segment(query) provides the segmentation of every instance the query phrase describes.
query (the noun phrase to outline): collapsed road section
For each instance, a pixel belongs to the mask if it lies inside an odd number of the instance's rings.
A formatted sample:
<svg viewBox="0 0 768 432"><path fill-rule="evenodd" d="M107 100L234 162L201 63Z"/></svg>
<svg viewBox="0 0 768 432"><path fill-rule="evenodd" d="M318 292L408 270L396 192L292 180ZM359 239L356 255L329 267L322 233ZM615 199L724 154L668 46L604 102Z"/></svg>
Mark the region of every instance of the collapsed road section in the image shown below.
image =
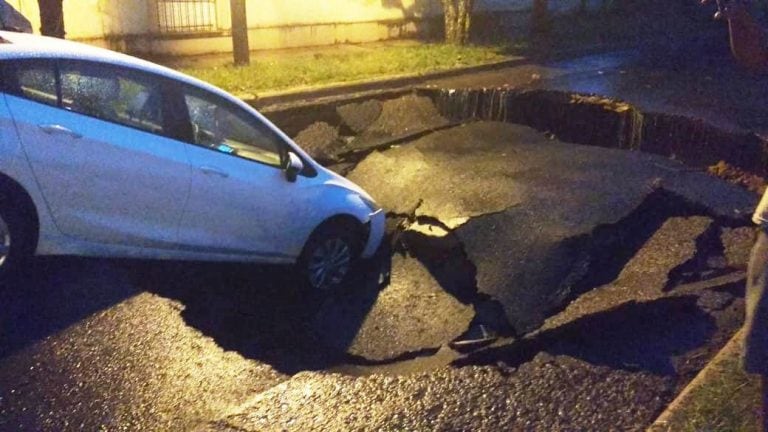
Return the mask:
<svg viewBox="0 0 768 432"><path fill-rule="evenodd" d="M357 376L305 372L255 398L208 427L213 430L327 430L331 429L488 430L642 430L739 326L743 310L743 266L753 235L745 220L756 198L749 192L668 158L637 152L566 144L526 127L495 122L474 122L431 133L410 143L372 152L353 167L348 175L375 195L404 229L389 259L391 281L366 301L358 325L344 348L361 367L332 369ZM479 304L489 301L500 306L511 331L491 347L466 356L446 354L448 343L477 318ZM355 291L327 302L317 317L325 323L315 329L333 329L334 319L355 309ZM333 342L335 332L325 330L325 342Z"/></svg>
<svg viewBox="0 0 768 432"><path fill-rule="evenodd" d="M374 194L385 207L401 213L415 202L423 200L417 215L429 216L452 228L468 258L477 267L477 290L502 303L510 323L517 333L524 334L539 327L549 312L571 297L572 288L583 277L589 264L587 238L600 226L617 223L638 209L648 196L662 189L672 194L725 220L742 220L754 203L754 196L704 173L689 171L679 163L645 153L564 144L526 127L502 123L478 122L431 134L411 144L371 155L360 163L348 176ZM629 242L617 248L629 248Z"/></svg>
<svg viewBox="0 0 768 432"><path fill-rule="evenodd" d="M0 292L3 307L0 360L0 429L65 430L73 424L85 429L202 430L642 430L740 325L743 314L743 271L754 234L747 219L757 196L706 173L706 165L723 160L716 173L742 182L752 170L744 154L759 157L758 137L723 133L707 136L706 151L697 153L695 120L631 116L621 103L568 95L524 98L514 91L496 91L490 110L478 110L487 102L464 106L469 114L453 115L459 99L440 101L432 89L281 111L286 130L318 145L308 149L370 191L388 209L392 245L360 270L346 290L325 298L300 292L286 269L214 264L117 262L113 260L50 260L19 282L20 289ZM479 321L493 326L502 336L494 344L466 355L451 349L451 344ZM650 142L668 146L653 152Z"/></svg>

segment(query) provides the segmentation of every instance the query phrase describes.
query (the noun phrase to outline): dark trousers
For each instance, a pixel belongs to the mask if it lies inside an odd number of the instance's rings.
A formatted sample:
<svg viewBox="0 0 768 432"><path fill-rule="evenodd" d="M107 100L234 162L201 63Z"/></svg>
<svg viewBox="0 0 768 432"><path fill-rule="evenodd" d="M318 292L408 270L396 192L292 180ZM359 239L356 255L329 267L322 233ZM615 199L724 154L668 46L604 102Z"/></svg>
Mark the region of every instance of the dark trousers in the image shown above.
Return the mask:
<svg viewBox="0 0 768 432"><path fill-rule="evenodd" d="M746 372L768 376L768 234L761 229L756 243L753 249L749 265L747 280L746 305L744 365Z"/></svg>
<svg viewBox="0 0 768 432"><path fill-rule="evenodd" d="M761 228L750 259L747 280L746 305L744 366L747 372L761 375L762 397L762 421L763 431L768 432L768 234Z"/></svg>
<svg viewBox="0 0 768 432"><path fill-rule="evenodd" d="M40 11L41 25L40 31L42 35L55 37L63 39L65 35L63 13L63 0L38 0L39 7Z"/></svg>
<svg viewBox="0 0 768 432"><path fill-rule="evenodd" d="M768 377L764 376L762 378L762 410L761 414L762 416L761 420L763 429L764 432L768 432Z"/></svg>

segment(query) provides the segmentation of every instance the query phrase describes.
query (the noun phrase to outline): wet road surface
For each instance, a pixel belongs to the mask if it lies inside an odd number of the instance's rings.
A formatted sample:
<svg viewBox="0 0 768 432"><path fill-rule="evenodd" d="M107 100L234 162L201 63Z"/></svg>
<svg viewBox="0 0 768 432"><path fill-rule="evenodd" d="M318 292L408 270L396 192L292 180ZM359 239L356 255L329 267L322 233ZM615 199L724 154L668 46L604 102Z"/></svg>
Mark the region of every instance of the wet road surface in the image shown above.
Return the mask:
<svg viewBox="0 0 768 432"><path fill-rule="evenodd" d="M415 142L374 153L361 161L350 175L383 203L395 223L419 200L414 221L393 246L362 268L347 289L327 299L301 293L287 268L189 263L165 263L61 258L41 260L26 275L5 285L0 293L0 430L351 430L536 428L550 430L593 429L642 429L739 325L743 311L741 262L751 243L750 229L738 228L756 198L733 186L656 156L564 144L525 127L493 123L473 123L431 134ZM447 348L489 304L497 305L509 327L497 345L466 356Z"/></svg>

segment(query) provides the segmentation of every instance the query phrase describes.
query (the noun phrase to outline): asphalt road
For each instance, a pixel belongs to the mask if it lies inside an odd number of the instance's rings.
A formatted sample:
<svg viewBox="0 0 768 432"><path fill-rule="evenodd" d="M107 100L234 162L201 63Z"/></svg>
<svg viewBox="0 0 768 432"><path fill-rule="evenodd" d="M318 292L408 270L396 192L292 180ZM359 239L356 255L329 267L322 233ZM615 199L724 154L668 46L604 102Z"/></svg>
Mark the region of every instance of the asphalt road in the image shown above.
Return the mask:
<svg viewBox="0 0 768 432"><path fill-rule="evenodd" d="M214 431L351 430L643 430L740 325L743 313L743 267L754 234L750 227L733 227L756 198L706 175L677 168L674 163L652 156L562 144L520 126L478 123L432 134L414 143L368 156L349 176L377 193L394 214L406 211L413 201L424 200L417 213L418 223L402 237L404 253L423 264L454 298L477 307L479 299L500 303L514 326L523 323L532 332L504 338L492 347L464 356L452 355L444 346L429 360L397 362L390 367L342 368L335 374L303 372L280 385L258 395L233 412L201 429ZM374 302L350 348L363 357L403 347L398 342L411 339L414 318L433 319L434 308L425 308L423 303L402 302L392 319L386 315L391 301ZM587 263L569 294L560 292L573 269ZM576 259L565 252L546 260L563 245L586 253ZM408 261L393 260L393 285L398 278L396 268ZM469 249L479 239L484 239L483 248ZM390 299L387 286L378 299ZM574 237L593 241L573 244Z"/></svg>
<svg viewBox="0 0 768 432"><path fill-rule="evenodd" d="M0 287L0 430L55 431L84 430L176 430L259 431L282 430L642 430L742 323L743 272L753 234L746 221L756 197L728 184L658 156L566 144L524 127L494 123L472 123L435 132L344 165L345 171L388 209L391 223L409 226L374 260L360 268L348 289L326 300L297 290L290 268L211 264L55 258L38 260L26 274ZM702 118L726 128L764 130L765 79L741 74L720 53L695 50L662 52L628 51L477 74L430 83L444 87L510 86L592 92L625 99L645 110L674 112ZM448 125L425 98L359 104L340 114L362 146L423 129ZM478 321L495 326L504 336L494 345L466 355L452 350L447 345ZM349 145L333 127L317 128L306 140L314 143L321 134L331 149Z"/></svg>
<svg viewBox="0 0 768 432"><path fill-rule="evenodd" d="M347 290L325 300L296 290L289 268L187 263L166 263L64 258L41 260L24 276L5 285L0 293L0 430L358 430L641 429L668 402L678 388L740 324L743 256L751 241L750 229L737 228L756 198L728 184L655 156L560 143L525 127L491 123L475 123L431 134L417 141L368 156L349 174L389 208L394 222L420 199L416 221L394 246L360 269ZM504 338L485 351L464 356L446 347L478 318L506 325Z"/></svg>

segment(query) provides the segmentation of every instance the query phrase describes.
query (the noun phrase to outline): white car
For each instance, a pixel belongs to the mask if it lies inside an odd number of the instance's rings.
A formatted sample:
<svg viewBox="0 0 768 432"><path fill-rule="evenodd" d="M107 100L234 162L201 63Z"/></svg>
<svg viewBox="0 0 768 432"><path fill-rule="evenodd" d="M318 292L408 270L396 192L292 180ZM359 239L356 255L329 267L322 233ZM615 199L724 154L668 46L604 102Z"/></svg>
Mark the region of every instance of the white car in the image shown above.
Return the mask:
<svg viewBox="0 0 768 432"><path fill-rule="evenodd" d="M252 107L221 90L184 74L129 56L76 43L19 33L0 32L0 275L10 273L32 255L63 255L268 263L296 263L313 289L328 290L342 283L356 258L372 256L383 240L385 213L367 193L350 181L323 168Z"/></svg>

